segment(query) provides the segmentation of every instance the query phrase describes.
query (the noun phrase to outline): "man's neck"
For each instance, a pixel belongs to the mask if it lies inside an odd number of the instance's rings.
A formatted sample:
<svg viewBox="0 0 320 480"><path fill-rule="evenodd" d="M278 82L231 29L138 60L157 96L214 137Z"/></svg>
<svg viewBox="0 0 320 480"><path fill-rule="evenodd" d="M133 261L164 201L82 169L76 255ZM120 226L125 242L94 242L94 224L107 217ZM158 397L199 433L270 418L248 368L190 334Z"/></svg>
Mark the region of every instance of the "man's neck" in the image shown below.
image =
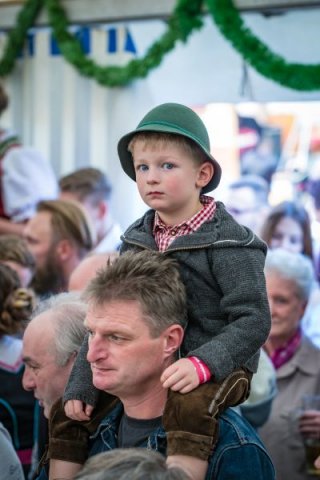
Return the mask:
<svg viewBox="0 0 320 480"><path fill-rule="evenodd" d="M167 397L167 390L164 389L160 383L152 389L135 396L128 396L124 397L120 396L120 400L122 401L124 408L125 413L131 418L142 419L149 419L156 418L162 416Z"/></svg>

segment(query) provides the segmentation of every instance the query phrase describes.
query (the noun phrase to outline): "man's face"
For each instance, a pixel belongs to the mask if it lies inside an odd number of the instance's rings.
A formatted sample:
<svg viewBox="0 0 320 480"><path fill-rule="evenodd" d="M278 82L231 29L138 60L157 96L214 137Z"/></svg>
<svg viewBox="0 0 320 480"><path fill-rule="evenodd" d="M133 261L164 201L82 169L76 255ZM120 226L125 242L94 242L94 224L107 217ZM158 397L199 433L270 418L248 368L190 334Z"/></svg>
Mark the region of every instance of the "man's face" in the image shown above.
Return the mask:
<svg viewBox="0 0 320 480"><path fill-rule="evenodd" d="M61 262L57 252L57 247L59 243L54 238L51 222L51 214L45 211L36 213L36 215L29 220L24 230L24 235L29 249L34 256L36 264L36 270L32 285L37 294L57 293L66 289L66 281L61 266Z"/></svg>
<svg viewBox="0 0 320 480"><path fill-rule="evenodd" d="M23 339L23 360L25 364L25 369L22 382L25 390L33 391L34 395L39 401L40 405L44 407L44 414L48 419L52 405L62 396L73 365L74 357L72 357L66 365L62 367L57 365L54 350L54 333L51 322L49 321L51 313L45 312L34 319L28 326L25 331Z"/></svg>
<svg viewBox="0 0 320 480"><path fill-rule="evenodd" d="M228 193L227 197L225 200L225 205L227 210L235 219L239 224L247 226L255 232L257 232L262 221L261 219L262 211L262 207L260 213L260 207L258 203L255 195L252 189L248 187L241 187L243 188L231 189Z"/></svg>
<svg viewBox="0 0 320 480"><path fill-rule="evenodd" d="M157 338L153 338L146 323L144 322L140 305L137 301L114 301L100 306L89 304L86 321L86 325L89 331L89 347L87 358L91 365L93 376L93 383L97 388L118 396L122 401L129 398L140 396L159 385L161 374L168 357L165 352L166 336L165 331Z"/></svg>
<svg viewBox="0 0 320 480"><path fill-rule="evenodd" d="M46 261L48 253L52 245L53 241L53 234L51 222L51 213L44 211L42 211L35 214L28 222L25 227L23 234L27 243L29 249L33 255L35 259L37 269L42 268L46 265Z"/></svg>

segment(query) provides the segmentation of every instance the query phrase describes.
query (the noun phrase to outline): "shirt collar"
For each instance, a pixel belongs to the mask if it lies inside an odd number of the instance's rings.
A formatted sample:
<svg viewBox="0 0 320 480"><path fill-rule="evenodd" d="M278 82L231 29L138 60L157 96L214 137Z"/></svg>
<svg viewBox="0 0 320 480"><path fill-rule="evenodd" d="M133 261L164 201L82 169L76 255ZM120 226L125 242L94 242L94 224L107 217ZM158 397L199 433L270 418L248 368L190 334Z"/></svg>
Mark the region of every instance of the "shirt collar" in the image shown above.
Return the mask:
<svg viewBox="0 0 320 480"><path fill-rule="evenodd" d="M207 220L212 218L214 214L216 208L216 204L214 198L205 195L201 195L200 200L202 207L198 212L189 219L178 224L169 226L164 223L156 210L155 214L153 230L153 234L157 230L165 230L174 228L178 229L186 226L193 231L196 231L199 227L199 223L203 223Z"/></svg>

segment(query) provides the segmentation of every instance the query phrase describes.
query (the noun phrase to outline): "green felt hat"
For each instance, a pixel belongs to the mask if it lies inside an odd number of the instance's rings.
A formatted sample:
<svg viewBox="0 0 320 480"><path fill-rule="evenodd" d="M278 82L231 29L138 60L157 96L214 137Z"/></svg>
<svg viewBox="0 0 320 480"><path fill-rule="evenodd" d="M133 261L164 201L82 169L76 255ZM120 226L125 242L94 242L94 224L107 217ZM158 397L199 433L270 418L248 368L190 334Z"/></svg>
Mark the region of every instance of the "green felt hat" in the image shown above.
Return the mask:
<svg viewBox="0 0 320 480"><path fill-rule="evenodd" d="M135 130L123 136L118 143L118 152L122 167L126 174L135 181L136 179L132 156L128 150L128 146L133 136L139 132L159 132L177 134L188 138L195 142L200 147L214 167L214 174L211 180L202 190L203 193L210 192L218 186L221 178L221 168L219 164L210 153L210 143L208 133L204 124L198 115L191 109L183 105L175 103L165 103L156 107L146 114L140 122Z"/></svg>

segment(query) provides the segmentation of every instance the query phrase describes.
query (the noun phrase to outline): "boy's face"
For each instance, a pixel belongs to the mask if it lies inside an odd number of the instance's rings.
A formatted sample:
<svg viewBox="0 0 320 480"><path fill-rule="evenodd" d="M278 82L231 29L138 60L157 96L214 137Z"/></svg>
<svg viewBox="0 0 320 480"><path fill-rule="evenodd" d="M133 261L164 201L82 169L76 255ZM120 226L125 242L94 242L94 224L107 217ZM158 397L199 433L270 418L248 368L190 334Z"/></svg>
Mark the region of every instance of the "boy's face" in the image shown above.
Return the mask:
<svg viewBox="0 0 320 480"><path fill-rule="evenodd" d="M140 196L147 205L157 211L164 222L169 225L177 224L192 217L199 210L201 206L199 198L202 187L208 183L213 174L213 166L209 161L199 165L195 162L193 158L185 152L183 148L173 144L146 145L143 140L137 140L134 145L133 152L133 159L136 176L136 180Z"/></svg>

